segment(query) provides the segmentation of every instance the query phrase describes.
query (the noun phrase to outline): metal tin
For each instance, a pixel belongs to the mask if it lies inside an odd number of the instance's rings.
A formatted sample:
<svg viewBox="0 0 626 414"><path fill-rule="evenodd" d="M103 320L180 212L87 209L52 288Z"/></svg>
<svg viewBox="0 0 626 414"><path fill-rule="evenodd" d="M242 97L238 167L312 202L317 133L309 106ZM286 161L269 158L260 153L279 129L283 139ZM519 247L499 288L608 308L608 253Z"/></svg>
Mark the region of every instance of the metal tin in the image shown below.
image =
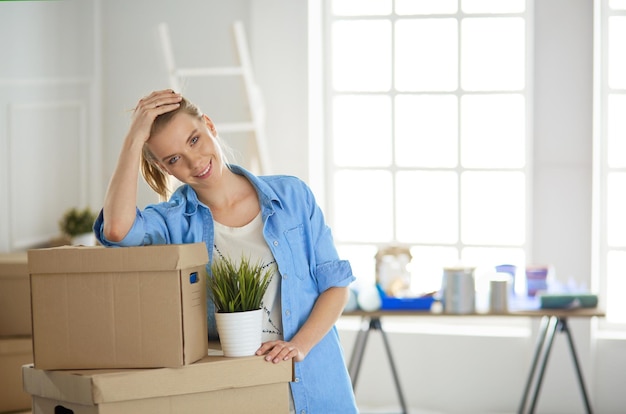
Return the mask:
<svg viewBox="0 0 626 414"><path fill-rule="evenodd" d="M475 312L475 291L474 268L466 267L458 267L456 268L444 268L443 275L443 309L444 313L459 314L469 314Z"/></svg>
<svg viewBox="0 0 626 414"><path fill-rule="evenodd" d="M504 279L498 280L490 280L490 290L489 309L491 313L506 313L508 310L508 297L510 293L508 280Z"/></svg>

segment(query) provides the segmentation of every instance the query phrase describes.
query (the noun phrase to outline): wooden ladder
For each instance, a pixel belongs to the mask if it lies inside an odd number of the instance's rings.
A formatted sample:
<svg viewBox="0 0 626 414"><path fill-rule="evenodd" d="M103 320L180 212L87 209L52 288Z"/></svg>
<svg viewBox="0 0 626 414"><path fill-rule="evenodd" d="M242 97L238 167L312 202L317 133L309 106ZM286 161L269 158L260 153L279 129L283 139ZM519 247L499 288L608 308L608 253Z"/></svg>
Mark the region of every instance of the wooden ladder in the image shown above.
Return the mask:
<svg viewBox="0 0 626 414"><path fill-rule="evenodd" d="M252 145L252 158L257 162L256 169L259 174L270 174L270 166L265 133L265 109L260 89L255 81L243 22L237 21L233 25L233 31L239 62L239 66L179 68L176 65L167 22L159 24L159 32L171 87L177 92L181 92L181 81L187 78L195 77L228 76L240 76L243 81L250 111L250 121L223 123L218 125L218 131L225 132L252 132L254 139Z"/></svg>

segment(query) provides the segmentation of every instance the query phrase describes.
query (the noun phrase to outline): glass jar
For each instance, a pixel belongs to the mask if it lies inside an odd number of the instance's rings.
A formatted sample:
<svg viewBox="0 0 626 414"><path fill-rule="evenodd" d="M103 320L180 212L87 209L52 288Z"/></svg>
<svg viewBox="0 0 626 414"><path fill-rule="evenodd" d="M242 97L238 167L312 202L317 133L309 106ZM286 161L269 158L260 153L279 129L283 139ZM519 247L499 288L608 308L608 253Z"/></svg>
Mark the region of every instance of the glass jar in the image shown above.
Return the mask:
<svg viewBox="0 0 626 414"><path fill-rule="evenodd" d="M407 296L410 292L411 275L408 266L412 259L409 247L393 246L380 247L376 255L376 281L387 296L400 297Z"/></svg>

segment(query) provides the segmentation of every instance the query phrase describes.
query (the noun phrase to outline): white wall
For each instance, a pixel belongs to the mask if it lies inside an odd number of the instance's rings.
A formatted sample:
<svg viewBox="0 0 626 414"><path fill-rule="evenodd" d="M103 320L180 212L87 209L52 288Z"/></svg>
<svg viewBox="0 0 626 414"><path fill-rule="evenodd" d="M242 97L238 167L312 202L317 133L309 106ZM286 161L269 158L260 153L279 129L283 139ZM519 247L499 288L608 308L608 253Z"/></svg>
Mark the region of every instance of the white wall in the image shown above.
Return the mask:
<svg viewBox="0 0 626 414"><path fill-rule="evenodd" d="M168 23L175 60L180 67L232 66L236 64L236 56L230 26L236 18L248 23L247 1L229 1L227 6L216 7L216 1L186 0L177 2L141 0L128 1L114 0L101 2L103 82L103 180L107 182L114 169L119 151L129 124L131 112L140 98L147 95L152 91L170 87L157 25L163 22ZM221 121L213 112L212 105L226 105L239 115L244 111L240 102L233 103L228 94L236 94L239 90L230 91L219 88L220 94L206 88L202 90L190 81L182 91L216 122ZM155 194L141 180L139 204L143 205L157 201ZM234 85L233 81L227 80L228 84Z"/></svg>
<svg viewBox="0 0 626 414"><path fill-rule="evenodd" d="M93 54L97 28L93 25L95 12L94 1L68 1L64 2L0 2L0 175L0 251L21 249L47 242L59 233L57 222L67 208L88 205L101 196L100 182L99 131L97 127L99 91L96 87L96 62Z"/></svg>
<svg viewBox="0 0 626 414"><path fill-rule="evenodd" d="M246 0L231 0L227 2L216 0L153 1L149 0L111 0L102 3L104 141L105 142L103 180L110 178L128 124L129 112L141 97L156 89L168 88L169 84L157 28L162 21L169 25L175 58L179 67L232 66L238 64L232 28L234 20L242 21L246 30L254 72L265 102L266 127L272 172L297 175L306 179L307 167L306 141L307 135L306 112L306 8L298 2L279 0L257 2ZM191 79L183 85L183 92L218 124L225 122L245 121L250 119L242 81L238 78ZM222 137L235 151L235 160L246 165L247 135L221 133ZM155 197L143 184L140 205L155 201Z"/></svg>
<svg viewBox="0 0 626 414"><path fill-rule="evenodd" d="M307 61L307 5L305 1L274 0L179 0L100 0L64 2L0 2L0 106L0 192L9 196L0 198L0 251L15 249L15 223L29 223L23 241L45 237L56 228L58 194L68 202L100 204L128 125L130 112L139 98L152 90L169 87L157 32L157 23L169 23L177 60L181 66L231 65L236 61L229 27L234 20L243 20L247 30L255 72L266 101L268 138L274 171L308 178ZM590 284L591 264L591 154L592 2L585 0L540 0L535 6L534 138L532 256L534 261L554 264L559 274ZM516 411L532 353L534 336L492 337L389 332L409 405L441 413L500 413ZM582 319L571 324L596 413L620 413L626 405L626 394L620 391L626 380L626 340L595 338L593 325ZM44 142L51 135L63 138L65 130L49 130L34 117L31 129L20 129L20 137L33 141L22 151L16 151L7 108L17 103L78 102L85 107L85 131L77 130L60 145L67 151L51 161ZM557 337L537 411L545 413L575 413L584 411L563 339ZM356 392L360 405L393 406L397 401L376 332L369 343ZM183 91L219 123L247 114L241 89L227 81L214 84L191 81ZM19 83L22 78L82 77L88 86L37 87L35 82ZM85 149L95 155L72 165L64 156L70 154L74 141L87 143ZM346 329L341 332L348 357L354 340L354 330ZM23 214L19 207L23 203L48 211L47 215ZM143 186L139 204L151 203L156 198ZM62 184L80 175L89 184ZM238 146L243 137L223 137ZM21 113L21 128L29 119ZM67 117L77 116L71 108ZM536 334L536 320L530 325Z"/></svg>

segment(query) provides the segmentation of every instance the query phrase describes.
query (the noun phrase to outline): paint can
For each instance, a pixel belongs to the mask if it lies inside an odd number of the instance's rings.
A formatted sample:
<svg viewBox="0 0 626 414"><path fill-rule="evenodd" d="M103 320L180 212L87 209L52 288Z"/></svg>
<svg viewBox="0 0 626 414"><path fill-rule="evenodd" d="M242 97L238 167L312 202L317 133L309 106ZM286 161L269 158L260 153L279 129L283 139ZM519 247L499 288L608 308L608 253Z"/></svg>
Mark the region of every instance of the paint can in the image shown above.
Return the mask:
<svg viewBox="0 0 626 414"><path fill-rule="evenodd" d="M443 309L444 313L457 314L469 314L475 312L475 290L474 267L451 267L449 268L444 268L443 275L443 281L442 285L443 289Z"/></svg>

